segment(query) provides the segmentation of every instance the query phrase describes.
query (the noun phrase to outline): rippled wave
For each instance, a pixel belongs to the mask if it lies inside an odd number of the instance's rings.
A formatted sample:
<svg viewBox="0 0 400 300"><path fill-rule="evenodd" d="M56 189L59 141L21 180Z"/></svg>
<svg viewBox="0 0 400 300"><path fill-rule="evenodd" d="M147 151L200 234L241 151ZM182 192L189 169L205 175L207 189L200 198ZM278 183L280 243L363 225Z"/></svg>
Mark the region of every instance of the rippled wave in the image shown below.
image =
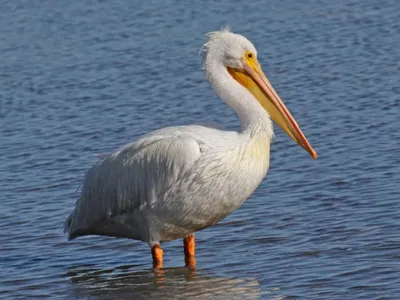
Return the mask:
<svg viewBox="0 0 400 300"><path fill-rule="evenodd" d="M399 88L400 2L388 0L340 1L201 1L191 4L175 0L137 3L133 1L65 1L41 2L16 0L1 3L0 13L0 299L42 298L57 299L156 299L160 298L235 299L398 299L400 294L400 218L400 173ZM256 45L263 68L319 154L315 162L278 129L272 147L270 172L256 192L239 210L219 224L196 234L198 271L184 270L181 240L164 244L166 269L157 274L151 270L151 258L148 247L140 242L102 237L85 237L69 243L62 232L63 222L72 209L85 172L97 159L94 154L108 152L151 130L170 125L217 122L233 129L238 127L238 119L214 94L204 77L198 52L204 40L201 35L227 24L247 36Z"/></svg>

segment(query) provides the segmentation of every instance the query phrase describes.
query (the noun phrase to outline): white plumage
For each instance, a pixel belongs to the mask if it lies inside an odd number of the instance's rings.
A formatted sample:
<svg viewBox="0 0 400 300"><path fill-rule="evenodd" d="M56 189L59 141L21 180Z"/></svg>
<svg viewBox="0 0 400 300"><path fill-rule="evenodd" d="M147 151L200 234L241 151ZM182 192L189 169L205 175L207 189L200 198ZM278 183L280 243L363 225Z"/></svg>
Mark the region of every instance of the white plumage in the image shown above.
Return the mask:
<svg viewBox="0 0 400 300"><path fill-rule="evenodd" d="M204 47L204 69L208 79L217 93L239 115L241 126L240 132L224 131L202 126L181 126L164 128L150 133L127 145L102 159L90 169L85 179L81 193L74 210L65 222L65 229L70 239L89 234L115 236L141 240L153 247L161 242L186 237L194 232L212 225L224 218L239 207L255 190L266 174L269 166L269 153L273 129L265 99L278 97L263 74L257 60L257 53L254 47L245 37L223 30L209 34L209 40ZM313 151L299 129L284 116L289 129L281 127L302 146L313 155ZM244 75L247 69L250 75Z"/></svg>

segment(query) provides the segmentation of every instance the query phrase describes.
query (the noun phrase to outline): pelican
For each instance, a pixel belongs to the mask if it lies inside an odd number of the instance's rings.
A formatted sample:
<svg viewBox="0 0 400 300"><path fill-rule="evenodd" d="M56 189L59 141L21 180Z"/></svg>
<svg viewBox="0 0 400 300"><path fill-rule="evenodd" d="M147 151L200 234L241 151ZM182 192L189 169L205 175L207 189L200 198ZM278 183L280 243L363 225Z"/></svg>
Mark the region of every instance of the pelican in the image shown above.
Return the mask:
<svg viewBox="0 0 400 300"><path fill-rule="evenodd" d="M69 240L86 235L101 235L133 239L145 242L150 246L154 268L163 268L163 251L159 243L163 242L183 238L185 266L191 268L196 267L194 233L217 223L239 208L254 191L265 176L269 167L271 140L273 136L272 118L290 137L316 159L317 154L309 143L296 122L266 77L257 58L257 51L251 42L243 36L226 29L208 34L208 42L203 46L204 60L204 70L207 78L220 98L238 114L241 126L240 131L227 131L195 125L167 127L151 132L124 146L103 158L89 170L84 180L81 192L73 211L65 221L64 228Z"/></svg>

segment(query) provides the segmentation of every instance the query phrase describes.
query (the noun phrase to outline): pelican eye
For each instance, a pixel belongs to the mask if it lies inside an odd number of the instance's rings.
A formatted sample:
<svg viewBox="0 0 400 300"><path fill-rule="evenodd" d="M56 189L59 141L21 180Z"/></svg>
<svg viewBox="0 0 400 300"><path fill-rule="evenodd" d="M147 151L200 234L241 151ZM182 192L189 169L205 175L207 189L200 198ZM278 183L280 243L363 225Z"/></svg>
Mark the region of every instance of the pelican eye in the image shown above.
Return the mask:
<svg viewBox="0 0 400 300"><path fill-rule="evenodd" d="M247 52L247 57L250 58L254 57L253 56L253 55L250 51L248 54Z"/></svg>

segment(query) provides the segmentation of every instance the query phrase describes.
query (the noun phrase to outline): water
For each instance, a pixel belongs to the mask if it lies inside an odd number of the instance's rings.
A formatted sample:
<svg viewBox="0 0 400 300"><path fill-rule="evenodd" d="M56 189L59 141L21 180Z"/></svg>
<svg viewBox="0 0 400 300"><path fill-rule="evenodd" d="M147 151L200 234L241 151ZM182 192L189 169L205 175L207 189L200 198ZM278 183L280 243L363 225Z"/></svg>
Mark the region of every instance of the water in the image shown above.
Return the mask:
<svg viewBox="0 0 400 300"><path fill-rule="evenodd" d="M394 0L338 1L265 1L228 1L224 4L213 1L198 1L190 5L182 1L57 1L3 1L0 5L0 264L0 297L7 299L43 298L60 299L198 299L399 299L400 295L400 177L399 85L400 3ZM196 234L198 268L195 272L184 269L181 241L164 244L166 270L152 272L149 249L145 244L135 241L102 237L87 237L68 242L62 232L63 221L73 208L79 186L86 171L96 160L93 154L110 151L151 130L169 125L218 122L230 128L237 129L238 119L213 93L202 72L198 52L205 40L202 35L227 24L245 35L257 46L264 69L320 156L315 162L280 130L276 131L269 174L253 196L236 212L216 226Z"/></svg>

